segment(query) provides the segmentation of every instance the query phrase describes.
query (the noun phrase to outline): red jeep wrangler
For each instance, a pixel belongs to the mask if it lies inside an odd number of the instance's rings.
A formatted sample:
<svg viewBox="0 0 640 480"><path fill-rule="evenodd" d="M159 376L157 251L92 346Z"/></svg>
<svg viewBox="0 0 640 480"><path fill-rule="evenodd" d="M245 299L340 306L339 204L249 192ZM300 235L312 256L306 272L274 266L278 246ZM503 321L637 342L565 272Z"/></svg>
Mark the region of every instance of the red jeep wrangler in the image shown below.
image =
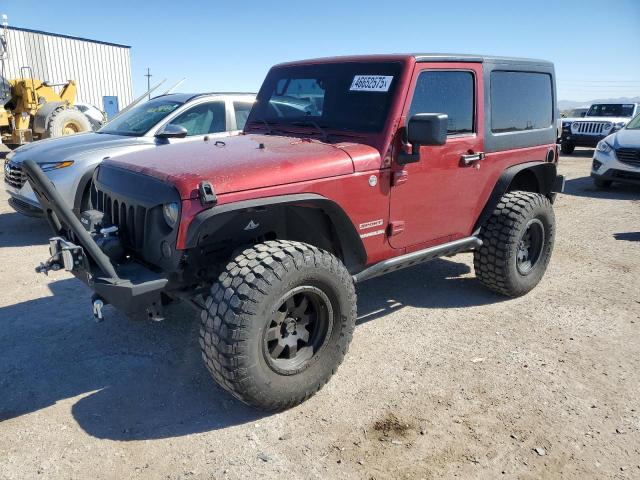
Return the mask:
<svg viewBox="0 0 640 480"><path fill-rule="evenodd" d="M103 162L93 178L92 208L77 219L33 162L25 162L26 173L57 236L50 240L51 258L38 268L39 272L66 268L92 288L94 313L100 319L106 302L127 313L146 312L151 319L161 319L164 299L187 299L201 311L200 343L204 360L214 379L240 400L264 410L282 410L302 402L322 387L336 370L347 351L356 320L356 283L442 256L473 250L476 275L485 286L507 296L522 296L539 283L549 262L555 233L552 203L564 180L556 174L557 159L554 67L546 61L461 55L424 54L346 57L295 62L276 66L267 75L242 135L222 141L209 139L131 154Z"/></svg>

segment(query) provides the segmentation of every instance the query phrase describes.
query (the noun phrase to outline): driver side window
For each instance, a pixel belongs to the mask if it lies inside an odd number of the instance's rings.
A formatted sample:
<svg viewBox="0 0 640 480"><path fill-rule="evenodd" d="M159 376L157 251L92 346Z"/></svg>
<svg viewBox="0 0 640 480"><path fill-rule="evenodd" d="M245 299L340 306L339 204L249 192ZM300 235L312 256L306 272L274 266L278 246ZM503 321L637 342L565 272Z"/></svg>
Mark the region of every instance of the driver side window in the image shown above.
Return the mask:
<svg viewBox="0 0 640 480"><path fill-rule="evenodd" d="M225 106L224 102L217 102L205 103L192 107L171 121L170 124L183 127L188 131L187 136L192 136L203 135L222 132L226 131L226 121Z"/></svg>

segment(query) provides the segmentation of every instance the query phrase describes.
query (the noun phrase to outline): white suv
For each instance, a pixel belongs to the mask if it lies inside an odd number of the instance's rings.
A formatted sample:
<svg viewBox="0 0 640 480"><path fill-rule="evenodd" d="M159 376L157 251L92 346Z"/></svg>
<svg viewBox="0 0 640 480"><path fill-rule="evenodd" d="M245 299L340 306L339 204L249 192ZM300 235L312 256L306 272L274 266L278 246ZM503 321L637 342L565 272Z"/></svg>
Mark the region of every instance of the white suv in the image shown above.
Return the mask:
<svg viewBox="0 0 640 480"><path fill-rule="evenodd" d="M614 182L628 183L640 185L640 114L638 114L624 128L600 141L594 153L591 176L597 188L607 188Z"/></svg>

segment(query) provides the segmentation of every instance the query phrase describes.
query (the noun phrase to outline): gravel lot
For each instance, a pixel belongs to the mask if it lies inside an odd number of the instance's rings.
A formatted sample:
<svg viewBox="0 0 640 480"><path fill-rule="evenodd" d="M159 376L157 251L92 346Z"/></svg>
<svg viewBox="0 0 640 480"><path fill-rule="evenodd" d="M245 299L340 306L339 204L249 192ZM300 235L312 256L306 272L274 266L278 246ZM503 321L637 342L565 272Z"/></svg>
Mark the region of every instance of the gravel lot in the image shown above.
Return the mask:
<svg viewBox="0 0 640 480"><path fill-rule="evenodd" d="M619 186L609 191L595 191L588 177L591 151L583 150L561 160L560 171L568 177L566 192L556 202L558 233L551 266L540 286L522 299L506 300L485 290L474 278L470 254L434 262L359 285L359 322L347 359L327 387L305 404L281 414L263 416L234 400L212 382L201 363L197 337L198 322L188 306L173 306L163 324L128 320L108 306L106 321L98 325L91 319L89 290L65 272L37 276L32 268L46 257L49 231L41 221L20 217L7 206L5 192L0 193L0 478L165 478L169 479L324 478L640 478L640 188Z"/></svg>

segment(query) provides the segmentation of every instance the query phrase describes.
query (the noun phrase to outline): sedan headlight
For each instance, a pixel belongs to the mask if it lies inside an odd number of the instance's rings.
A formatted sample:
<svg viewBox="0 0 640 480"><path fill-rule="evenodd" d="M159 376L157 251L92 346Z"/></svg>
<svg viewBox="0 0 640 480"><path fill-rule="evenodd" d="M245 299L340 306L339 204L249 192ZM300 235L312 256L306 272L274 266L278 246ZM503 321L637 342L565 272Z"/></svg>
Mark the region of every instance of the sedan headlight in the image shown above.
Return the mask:
<svg viewBox="0 0 640 480"><path fill-rule="evenodd" d="M163 206L163 212L165 220L169 226L173 228L176 224L178 220L179 212L179 205L175 201L171 203L165 204Z"/></svg>
<svg viewBox="0 0 640 480"><path fill-rule="evenodd" d="M598 142L596 149L598 151L605 154L608 154L613 151L613 147L610 145L604 140Z"/></svg>
<svg viewBox="0 0 640 480"><path fill-rule="evenodd" d="M68 161L56 162L46 162L40 163L38 164L41 169L45 172L56 170L68 167L72 165L73 165L74 161L70 160L66 160Z"/></svg>

